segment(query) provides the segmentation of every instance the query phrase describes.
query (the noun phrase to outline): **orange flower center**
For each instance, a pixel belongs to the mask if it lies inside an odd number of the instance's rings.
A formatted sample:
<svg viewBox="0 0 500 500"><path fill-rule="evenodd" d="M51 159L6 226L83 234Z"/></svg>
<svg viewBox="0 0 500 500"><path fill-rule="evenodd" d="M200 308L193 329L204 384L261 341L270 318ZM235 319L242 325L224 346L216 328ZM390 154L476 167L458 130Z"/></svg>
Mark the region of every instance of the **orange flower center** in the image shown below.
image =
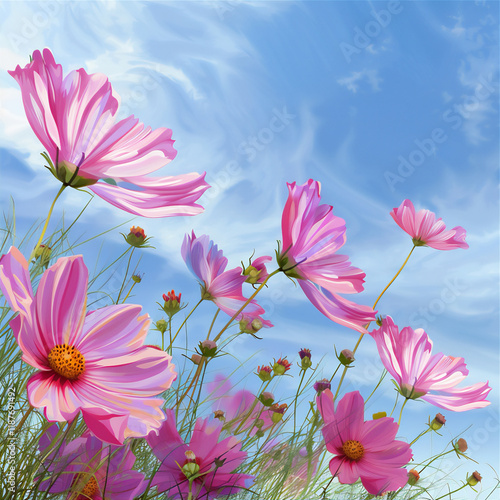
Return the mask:
<svg viewBox="0 0 500 500"><path fill-rule="evenodd" d="M88 497L93 498L94 496L98 491L98 484L95 478L93 476L87 483L81 492L81 495L85 495Z"/></svg>
<svg viewBox="0 0 500 500"><path fill-rule="evenodd" d="M68 346L66 343L61 345L56 345L50 352L48 356L48 363L52 370L61 376L71 380L77 379L79 375L85 371L85 360L82 354L73 346Z"/></svg>
<svg viewBox="0 0 500 500"><path fill-rule="evenodd" d="M342 449L345 456L353 461L357 461L361 459L364 454L364 448L359 441L352 440L348 440L343 443Z"/></svg>

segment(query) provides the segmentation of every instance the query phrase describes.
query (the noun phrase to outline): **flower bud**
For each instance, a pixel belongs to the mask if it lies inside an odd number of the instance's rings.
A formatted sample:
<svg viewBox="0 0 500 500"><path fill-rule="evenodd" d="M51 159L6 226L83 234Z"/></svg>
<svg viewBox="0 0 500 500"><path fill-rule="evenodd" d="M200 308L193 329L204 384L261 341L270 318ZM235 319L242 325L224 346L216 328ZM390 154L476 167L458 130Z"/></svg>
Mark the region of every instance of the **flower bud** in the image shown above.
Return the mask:
<svg viewBox="0 0 500 500"><path fill-rule="evenodd" d="M445 417L442 414L438 413L432 421L430 425L431 429L435 431L439 430L445 423L446 421Z"/></svg>
<svg viewBox="0 0 500 500"><path fill-rule="evenodd" d="M257 371L257 373L260 379L264 382L268 381L272 379L272 373L273 369L269 366L258 366Z"/></svg>
<svg viewBox="0 0 500 500"><path fill-rule="evenodd" d="M275 375L284 375L286 371L288 371L289 370L291 365L286 358L280 358L275 362L273 366L273 370Z"/></svg>
<svg viewBox="0 0 500 500"><path fill-rule="evenodd" d="M261 430L259 429L255 434L256 437L259 438L263 437L266 434Z"/></svg>
<svg viewBox="0 0 500 500"><path fill-rule="evenodd" d="M173 290L162 295L164 303L163 307L161 306L163 310L170 318L177 313L182 309L181 304L181 293L177 296Z"/></svg>
<svg viewBox="0 0 500 500"><path fill-rule="evenodd" d="M265 392L261 393L258 399L264 406L269 407L273 404L274 400L274 395L270 392Z"/></svg>
<svg viewBox="0 0 500 500"><path fill-rule="evenodd" d="M166 329L167 331L168 324L166 320L162 319L159 319L155 324L156 329L162 333L165 333Z"/></svg>
<svg viewBox="0 0 500 500"><path fill-rule="evenodd" d="M226 460L226 458L217 457L214 459L214 463L217 469L223 466Z"/></svg>
<svg viewBox="0 0 500 500"><path fill-rule="evenodd" d="M146 247L149 239L142 228L138 226L132 226L128 235L126 236L122 234L124 237L126 242L130 245L137 248Z"/></svg>
<svg viewBox="0 0 500 500"><path fill-rule="evenodd" d="M377 412L372 415L373 419L374 420L375 420L386 417L387 415L387 413L385 412Z"/></svg>
<svg viewBox="0 0 500 500"><path fill-rule="evenodd" d="M415 485L418 481L420 479L420 475L419 474L415 469L410 469L412 470L408 471L408 484L411 486Z"/></svg>
<svg viewBox="0 0 500 500"><path fill-rule="evenodd" d="M257 419L254 424L254 425L257 429L261 429L263 426L265 422L261 419Z"/></svg>
<svg viewBox="0 0 500 500"><path fill-rule="evenodd" d="M342 365L347 366L349 365L355 360L353 352L347 349L343 349L345 350L342 350L338 358L340 362Z"/></svg>
<svg viewBox="0 0 500 500"><path fill-rule="evenodd" d="M331 384L329 380L327 379L321 379L314 384L314 389L318 394L322 392L327 389L331 389Z"/></svg>
<svg viewBox="0 0 500 500"><path fill-rule="evenodd" d="M289 406L285 403L279 405L276 403L270 407L270 409L273 413L271 417L271 420L276 424L280 422L283 418L283 416L288 407Z"/></svg>
<svg viewBox="0 0 500 500"><path fill-rule="evenodd" d="M247 276L246 282L251 284L255 284L259 282L260 276L262 271L258 270L254 267L250 265L244 269L243 274L245 276Z"/></svg>
<svg viewBox="0 0 500 500"><path fill-rule="evenodd" d="M140 283L142 280L142 275L138 273L132 275L132 279L134 282L135 283Z"/></svg>
<svg viewBox="0 0 500 500"><path fill-rule="evenodd" d="M482 479L481 475L476 471L472 474L472 475L467 478L467 481L470 486L476 486Z"/></svg>
<svg viewBox="0 0 500 500"><path fill-rule="evenodd" d="M51 257L52 250L51 247L42 244L40 245L39 245L35 252L34 256L35 260L41 259L40 260L41 266L48 267L49 262Z"/></svg>
<svg viewBox="0 0 500 500"><path fill-rule="evenodd" d="M239 323L240 329L243 333L255 333L259 331L263 326L262 320L260 318L256 318L252 320L249 318L243 317L240 321Z"/></svg>
<svg viewBox="0 0 500 500"><path fill-rule="evenodd" d="M303 370L307 370L312 365L311 358L311 353L309 349L304 348L299 351L299 355L301 360L301 367Z"/></svg>
<svg viewBox="0 0 500 500"><path fill-rule="evenodd" d="M220 410L216 410L215 412L214 410L214 418L216 418L220 420L221 421L225 421L225 416L224 412Z"/></svg>
<svg viewBox="0 0 500 500"><path fill-rule="evenodd" d="M376 320L375 321L378 326L381 327L383 323L383 318L380 314L379 316L376 316Z"/></svg>
<svg viewBox="0 0 500 500"><path fill-rule="evenodd" d="M208 358L211 358L215 356L217 350L217 346L215 342L212 340L205 340L201 342L200 341L199 348L202 355Z"/></svg>
<svg viewBox="0 0 500 500"><path fill-rule="evenodd" d="M198 354L194 354L191 356L191 360L195 365L199 365L203 357Z"/></svg>
<svg viewBox="0 0 500 500"><path fill-rule="evenodd" d="M458 441L454 444L454 448L458 451L462 453L464 453L467 451L468 447L468 445L465 439L461 438L457 440Z"/></svg>

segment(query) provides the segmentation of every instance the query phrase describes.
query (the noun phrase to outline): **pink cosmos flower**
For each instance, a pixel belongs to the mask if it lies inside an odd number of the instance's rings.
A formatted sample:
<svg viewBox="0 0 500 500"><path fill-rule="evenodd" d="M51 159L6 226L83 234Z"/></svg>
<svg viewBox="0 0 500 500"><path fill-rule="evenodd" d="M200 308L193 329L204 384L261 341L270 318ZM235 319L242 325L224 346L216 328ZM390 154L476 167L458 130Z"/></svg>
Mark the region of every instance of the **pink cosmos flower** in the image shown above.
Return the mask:
<svg viewBox="0 0 500 500"><path fill-rule="evenodd" d="M455 388L469 374L464 359L445 355L441 353L432 355L432 342L422 328L414 330L409 327L405 327L400 331L389 315L383 321L381 328L373 330L370 334L376 342L383 365L394 378L400 389L401 394L406 398L412 399L421 398L438 407L452 411L464 411L487 406L491 403L485 400L491 389L487 383L478 383L468 387Z"/></svg>
<svg viewBox="0 0 500 500"><path fill-rule="evenodd" d="M133 214L148 217L161 217L181 215L195 215L203 211L202 207L194 203L209 186L204 180L205 174L192 173L176 176L154 178L147 175L161 168L176 156L170 129L162 128L154 130L145 126L133 115L114 124L114 118L119 106L119 98L104 74L87 74L84 69L72 71L64 77L61 65L56 64L51 51L45 48L42 53L35 51L31 62L23 69L19 66L10 73L20 85L25 111L32 129L47 151L52 163L49 169L62 182L73 187L86 187L114 206ZM129 184L133 189L119 186L116 182ZM112 179L113 183L96 182L101 179Z"/></svg>
<svg viewBox="0 0 500 500"><path fill-rule="evenodd" d="M356 304L338 295L340 293L357 293L362 291L365 274L359 269L351 266L347 256L335 253L345 244L345 221L332 213L332 207L328 205L320 205L320 183L311 179L306 184L299 186L294 183L288 184L289 194L282 216L282 250L278 257L278 263L288 276L295 278L310 301L317 309L330 319L340 324L364 333L364 326L375 319L375 313L372 308Z"/></svg>
<svg viewBox="0 0 500 500"><path fill-rule="evenodd" d="M437 220L434 213L428 210L421 210L416 213L413 203L409 200L404 200L398 208L394 208L390 214L398 225L407 233L412 237L414 245L418 246L422 246L426 245L439 250L449 250L457 248L462 248L466 249L470 246L465 242L466 232L460 225L450 230L447 230L445 225L439 217Z"/></svg>
<svg viewBox="0 0 500 500"><path fill-rule="evenodd" d="M223 253L206 234L196 238L194 231L191 236L186 234L181 251L183 258L191 272L202 281L202 297L207 300L211 300L223 311L231 317L244 305L247 300L242 294L242 286L246 279L242 274L242 268L238 267L231 270L225 271L228 261L223 255ZM266 312L253 299L238 316L237 320L243 318L243 312L246 319L260 319L265 327L274 326L268 321L259 317Z"/></svg>
<svg viewBox="0 0 500 500"><path fill-rule="evenodd" d="M176 429L175 410L167 410L167 417L158 434L151 433L147 440L152 449L153 453L161 462L159 470L153 477L152 486L157 486L159 492L168 492L168 498L175 499L188 499L189 485L192 481L192 500L212 498L235 494L247 485L252 476L232 472L242 464L247 455L245 451L240 451L241 443L234 437L228 437L219 442L222 426L221 421L198 418L195 424L189 445L183 441Z"/></svg>
<svg viewBox="0 0 500 500"><path fill-rule="evenodd" d="M335 410L332 392L327 389L317 396L317 402L318 408L324 421L322 431L327 450L335 455L329 463L330 472L343 484L352 484L360 478L367 492L373 495L379 495L387 491L394 491L404 486L407 482L407 472L403 467L412 459L412 453L409 445L395 439L399 427L391 417L385 417L370 421L364 421L364 400L358 391L348 393L339 401Z"/></svg>
<svg viewBox="0 0 500 500"><path fill-rule="evenodd" d="M210 394L209 398L214 401L211 408L214 412L218 410L224 412L225 424L231 423L232 430L239 429L245 431L251 429L250 434L252 437L259 429L265 431L274 425L272 418L273 412L266 408L259 401L252 410L253 403L255 403L256 397L253 393L247 390L232 391L232 384L223 374L217 374L213 382L206 385L207 389ZM259 427L255 426L257 420L263 421L258 423Z"/></svg>
<svg viewBox="0 0 500 500"><path fill-rule="evenodd" d="M0 288L13 311L20 313L9 323L22 352L24 361L38 370L28 381L27 388L29 403L36 408L43 408L48 421L71 421L81 411L88 428L101 440L120 445L126 437L141 437L160 427L164 414L161 408L164 402L161 398L152 398L168 389L177 376L169 354L157 349L143 346L150 320L147 314L140 316L141 306L124 304L110 306L86 313L88 272L81 255L61 258L43 273L34 297L26 258L13 246L8 253L0 258Z"/></svg>
<svg viewBox="0 0 500 500"><path fill-rule="evenodd" d="M148 484L143 474L132 469L135 462L135 457L128 446L121 446L107 445L87 432L67 444L57 440L58 426L53 424L40 439L39 447L42 454L49 450L49 446L52 450L47 457L43 469L50 473L50 477L37 485L37 490L56 494L67 493L66 500L100 500L107 499L132 500L143 493Z"/></svg>
<svg viewBox="0 0 500 500"><path fill-rule="evenodd" d="M308 452L307 447L302 447L294 457L291 466L290 473L285 481L283 486L287 496L298 499L303 498L303 492L309 485L317 470L320 456L323 451L324 445L319 445L314 451Z"/></svg>

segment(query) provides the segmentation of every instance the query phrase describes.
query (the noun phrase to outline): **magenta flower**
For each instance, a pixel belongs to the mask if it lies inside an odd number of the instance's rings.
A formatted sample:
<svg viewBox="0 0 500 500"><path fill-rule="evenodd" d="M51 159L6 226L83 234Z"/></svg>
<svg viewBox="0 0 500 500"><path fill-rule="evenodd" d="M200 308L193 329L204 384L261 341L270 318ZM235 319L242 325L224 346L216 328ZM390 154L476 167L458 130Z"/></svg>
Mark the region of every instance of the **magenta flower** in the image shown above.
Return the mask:
<svg viewBox="0 0 500 500"><path fill-rule="evenodd" d="M468 387L455 388L469 374L464 359L445 355L441 353L432 355L432 342L423 329L414 330L409 327L405 327L400 331L389 315L383 321L381 328L369 332L376 342L383 365L394 378L403 396L409 399L421 398L438 407L452 411L464 411L487 406L491 403L485 400L491 389L487 383L478 383Z"/></svg>
<svg viewBox="0 0 500 500"><path fill-rule="evenodd" d="M43 469L50 473L50 477L42 481L36 488L40 491L47 491L52 494L59 494L68 492L66 500L100 500L107 499L132 500L143 493L148 484L143 474L132 469L135 462L135 457L128 446L117 446L105 444L87 431L83 436L75 439L67 444L56 440L58 429L57 425L52 425L41 438L39 443L40 453L44 454L49 448L53 449L46 458Z"/></svg>
<svg viewBox="0 0 500 500"><path fill-rule="evenodd" d="M457 248L462 248L466 249L470 246L465 242L466 232L460 225L448 231L445 225L441 218L436 219L435 214L428 210L421 210L416 213L413 203L409 200L404 200L398 208L394 208L390 214L398 225L407 233L411 236L415 246L428 246L440 250L449 250Z"/></svg>
<svg viewBox="0 0 500 500"><path fill-rule="evenodd" d="M152 433L146 438L152 449L153 453L161 462L159 469L153 477L151 486L157 486L159 492L168 492L168 498L175 499L184 499L188 498L191 481L192 500L213 498L239 493L241 488L245 488L252 476L232 472L242 464L247 455L245 451L240 451L241 443L234 437L228 437L219 442L222 426L221 421L198 418L195 424L190 443L186 444L177 431L174 410L167 410L167 417L158 434Z"/></svg>
<svg viewBox="0 0 500 500"><path fill-rule="evenodd" d="M84 69L72 71L64 78L61 65L56 64L51 51L45 48L42 55L38 50L34 52L32 61L23 69L19 66L10 73L20 85L25 111L32 129L47 151L52 163L49 169L63 184L75 187L87 186L93 192L114 206L133 214L148 217L161 217L181 215L195 215L203 211L202 207L194 203L209 186L204 180L204 174L193 173L167 177L150 177L146 175L161 168L176 156L170 129L162 128L154 130L145 126L133 115L114 124L114 118L119 106L119 99L104 74L87 74ZM132 189L119 186L116 182L131 185ZM112 183L96 182L101 179L112 179Z"/></svg>
<svg viewBox="0 0 500 500"><path fill-rule="evenodd" d="M234 392L230 380L225 377L221 374L217 374L213 382L207 385L210 400L214 400L212 407L212 411L222 411L224 414L225 423L230 425L233 430L247 431L250 429L250 435L253 436L259 429L265 431L274 425L272 419L272 411L265 407L259 402L252 408L256 400L256 396L251 392L247 390L241 390Z"/></svg>
<svg viewBox="0 0 500 500"><path fill-rule="evenodd" d="M399 427L391 417L385 417L370 421L364 421L364 400L358 391L348 393L339 401L335 410L332 392L327 389L317 396L317 402L318 408L324 421L322 431L327 450L335 455L329 463L330 472L343 484L353 484L360 478L367 492L373 495L379 495L387 491L394 491L404 486L407 482L407 471L403 467L412 459L412 453L409 445L401 441L395 440Z"/></svg>
<svg viewBox="0 0 500 500"><path fill-rule="evenodd" d="M338 295L340 293L357 293L362 291L365 274L359 269L351 266L347 256L335 253L345 244L345 221L332 213L332 207L328 205L320 205L320 183L311 179L305 184L299 187L295 183L287 184L290 193L282 215L282 250L278 257L278 263L287 275L298 280L299 285L313 305L328 318L340 324L364 333L364 326L375 319L375 313L372 308L356 304Z"/></svg>
<svg viewBox="0 0 500 500"><path fill-rule="evenodd" d="M36 408L43 408L47 420L60 422L73 420L80 410L89 429L101 440L120 445L126 437L141 437L160 427L164 414L162 410L163 398L152 398L168 389L177 376L169 354L157 349L143 346L150 320L147 314L140 316L141 306L124 304L110 306L86 313L88 271L81 256L61 258L43 273L34 297L27 262L17 248L11 247L8 253L0 258L0 288L13 311L20 313L9 323L23 355L22 360L38 370L28 381L27 388L29 403Z"/></svg>
<svg viewBox="0 0 500 500"><path fill-rule="evenodd" d="M183 258L191 272L202 281L202 297L207 300L211 300L223 311L231 317L244 305L247 300L242 294L242 286L246 279L242 274L242 268L238 267L231 270L225 271L228 261L223 255L223 253L206 234L196 238L194 231L191 236L186 234L181 251ZM259 318L265 327L274 326L268 321L259 317L266 312L253 299L235 319L240 320L244 316L247 320Z"/></svg>

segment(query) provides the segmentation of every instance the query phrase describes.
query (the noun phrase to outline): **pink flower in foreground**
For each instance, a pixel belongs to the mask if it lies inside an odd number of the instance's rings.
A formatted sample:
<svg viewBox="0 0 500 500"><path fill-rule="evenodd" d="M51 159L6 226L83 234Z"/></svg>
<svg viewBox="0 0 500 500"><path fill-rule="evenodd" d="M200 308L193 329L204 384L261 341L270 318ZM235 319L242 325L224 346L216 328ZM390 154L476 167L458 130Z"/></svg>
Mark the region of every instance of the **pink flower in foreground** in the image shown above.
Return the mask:
<svg viewBox="0 0 500 500"><path fill-rule="evenodd" d="M241 443L234 437L229 437L219 442L222 426L221 421L198 418L195 424L189 445L183 441L176 429L175 410L167 410L167 417L158 434L151 433L147 440L152 449L153 453L161 462L159 469L153 477L152 486L157 486L159 492L166 492L169 499L184 499L188 497L190 479L192 483L192 500L213 498L239 493L241 488L245 488L252 476L232 472L239 467L247 456L246 452L240 451Z"/></svg>
<svg viewBox="0 0 500 500"><path fill-rule="evenodd" d="M370 334L376 342L383 365L394 378L400 389L401 394L406 398L412 399L421 398L432 404L441 408L453 411L464 411L487 406L491 403L485 400L491 389L487 383L478 383L468 387L455 388L469 373L463 358L448 356L441 353L432 355L432 342L424 330L405 327L400 331L389 315L383 321L381 328L373 330Z"/></svg>
<svg viewBox="0 0 500 500"><path fill-rule="evenodd" d="M55 451L50 452L45 461L43 470L50 473L50 477L39 484L36 490L47 491L52 494L59 494L68 492L66 500L98 500L109 499L132 500L143 493L148 484L143 474L132 469L136 458L127 445L120 447L106 444L87 432L81 437L75 439L67 444L55 441L58 430L57 425L52 425L41 438L39 445L40 451L43 455L49 448Z"/></svg>
<svg viewBox="0 0 500 500"><path fill-rule="evenodd" d="M394 491L404 486L407 482L407 471L402 467L408 463L412 457L410 446L402 441L395 440L399 427L391 417L385 417L370 421L364 421L364 400L358 391L348 393L339 401L335 410L332 392L327 389L317 396L317 402L318 408L324 421L322 431L327 450L335 455L329 463L330 472L343 484L353 484L360 478L367 492L373 495L379 495L386 491Z"/></svg>
<svg viewBox="0 0 500 500"><path fill-rule="evenodd" d="M231 423L232 430L240 428L240 431L246 431L251 428L250 435L253 436L259 429L264 431L273 426L272 415L273 412L266 408L259 402L251 409L257 397L251 392L243 389L232 393L232 383L221 374L216 374L214 382L208 384L207 387L210 394L209 398L215 402L212 405L212 410L215 411L219 410L224 412L225 424Z"/></svg>
<svg viewBox="0 0 500 500"><path fill-rule="evenodd" d="M186 234L181 251L183 258L191 272L202 281L202 297L207 300L211 300L223 311L231 317L244 305L247 300L242 294L242 286L246 279L242 274L242 268L238 267L231 270L225 271L228 261L223 255L223 253L206 234L196 238L194 231L191 236ZM253 299L235 319L248 318L252 319L259 318L265 327L274 326L268 321L259 317L266 312Z"/></svg>
<svg viewBox="0 0 500 500"><path fill-rule="evenodd" d="M167 177L151 177L147 175L161 168L176 156L170 129L162 128L154 130L145 126L133 115L114 124L114 118L119 106L119 99L105 75L96 73L89 75L82 69L72 71L63 78L62 66L56 63L50 50L44 48L43 55L38 50L34 52L32 61L23 69L19 66L10 73L20 85L25 111L32 129L47 151L52 163L49 170L64 184L74 187L86 187L111 204L130 213L147 217L161 217L181 215L196 215L204 210L195 202L209 186L204 180L204 174L193 173ZM132 185L132 189L118 186L116 182ZM114 183L96 182L101 179L113 179Z"/></svg>
<svg viewBox="0 0 500 500"><path fill-rule="evenodd" d="M364 333L364 326L375 319L375 312L369 307L356 304L341 297L338 293L357 293L362 291L365 274L359 269L351 266L347 256L335 253L345 244L345 221L333 214L331 205L320 205L320 183L311 179L306 184L299 186L294 183L288 184L289 194L282 216L282 233L283 239L281 252L278 256L278 263L288 276L296 278L303 291L314 306L328 318L340 324Z"/></svg>
<svg viewBox="0 0 500 500"><path fill-rule="evenodd" d="M416 213L413 203L409 200L404 200L398 208L394 208L390 214L398 225L407 233L412 237L414 245L419 246L428 246L440 250L449 250L457 248L462 248L466 249L470 246L465 242L466 232L460 225L448 231L445 225L441 218L436 219L435 214L428 210L421 210Z"/></svg>
<svg viewBox="0 0 500 500"><path fill-rule="evenodd" d="M110 306L86 313L88 272L81 255L61 258L43 273L34 297L27 262L17 248L11 247L8 253L0 258L0 288L13 311L20 313L9 323L22 352L24 361L38 370L28 381L27 388L29 403L36 408L43 408L48 421L71 421L81 411L88 428L101 440L120 445L126 437L143 437L151 431L159 428L164 417L162 409L163 398L152 398L168 389L176 377L171 357L163 351L143 345L150 321L147 314L140 316L141 306L124 304Z"/></svg>

